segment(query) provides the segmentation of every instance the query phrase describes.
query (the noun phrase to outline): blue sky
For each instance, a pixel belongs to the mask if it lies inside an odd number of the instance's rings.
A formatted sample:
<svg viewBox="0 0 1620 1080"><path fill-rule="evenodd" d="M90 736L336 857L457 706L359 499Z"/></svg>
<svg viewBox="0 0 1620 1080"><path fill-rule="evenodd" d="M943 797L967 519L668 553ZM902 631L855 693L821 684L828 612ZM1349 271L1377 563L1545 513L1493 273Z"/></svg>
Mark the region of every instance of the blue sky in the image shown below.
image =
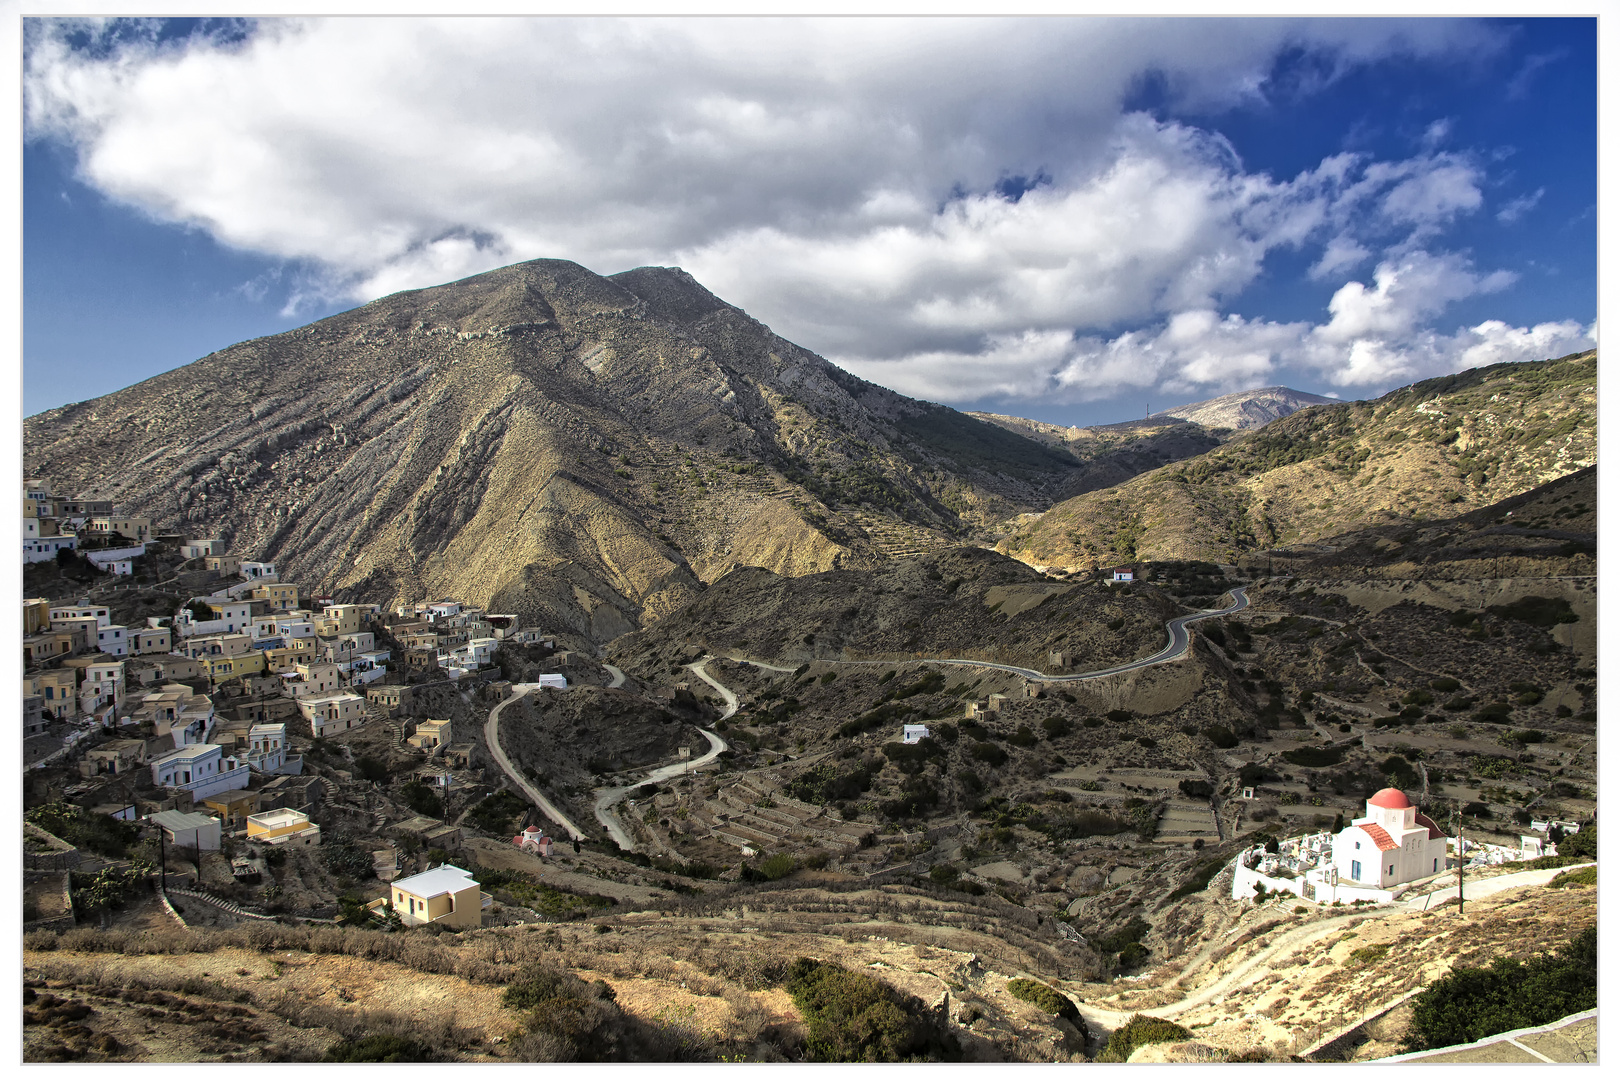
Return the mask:
<svg viewBox="0 0 1620 1080"><path fill-rule="evenodd" d="M1349 399L1475 364L1559 355L1590 344L1596 320L1597 33L1591 18L1535 20L638 20L371 20L78 24L32 20L25 33L24 413L102 395L246 338L278 332L402 288L431 285L530 257L568 257L604 274L646 264L683 266L722 297L859 375L922 398L1065 423L1106 422L1237 389L1279 383Z"/></svg>

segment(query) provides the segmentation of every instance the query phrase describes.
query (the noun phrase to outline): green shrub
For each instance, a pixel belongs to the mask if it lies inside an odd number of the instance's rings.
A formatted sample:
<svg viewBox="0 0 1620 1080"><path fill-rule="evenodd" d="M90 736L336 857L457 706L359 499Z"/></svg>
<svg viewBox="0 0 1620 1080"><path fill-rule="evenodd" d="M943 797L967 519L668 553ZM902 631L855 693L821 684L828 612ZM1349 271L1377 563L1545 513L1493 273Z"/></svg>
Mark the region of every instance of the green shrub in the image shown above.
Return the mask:
<svg viewBox="0 0 1620 1080"><path fill-rule="evenodd" d="M496 835L515 834L517 827L517 819L527 813L530 804L510 790L503 789L488 796L475 805L464 818L465 822L484 832Z"/></svg>
<svg viewBox="0 0 1620 1080"><path fill-rule="evenodd" d="M1359 965L1366 965L1378 962L1384 958L1389 951L1390 947L1388 943L1372 944L1353 951L1349 955L1350 960Z"/></svg>
<svg viewBox="0 0 1620 1080"><path fill-rule="evenodd" d="M759 872L766 880L773 881L783 878L797 869L797 861L789 854L780 852L760 861L758 868Z"/></svg>
<svg viewBox="0 0 1620 1080"><path fill-rule="evenodd" d="M1286 751L1282 754L1283 758L1292 764L1305 767L1325 767L1338 764L1344 758L1344 749L1337 747L1308 746Z"/></svg>
<svg viewBox="0 0 1620 1080"><path fill-rule="evenodd" d="M1490 614L1546 629L1561 623L1571 623L1579 621L1566 599L1535 596L1528 596L1509 604L1492 606L1486 609Z"/></svg>
<svg viewBox="0 0 1620 1080"><path fill-rule="evenodd" d="M1571 856L1583 859L1593 860L1597 859L1597 845L1596 824L1583 826L1579 831L1558 843L1559 856Z"/></svg>
<svg viewBox="0 0 1620 1080"><path fill-rule="evenodd" d="M1406 704L1419 706L1430 704L1435 700L1432 694L1424 690L1414 689L1402 696L1401 701Z"/></svg>
<svg viewBox="0 0 1620 1080"><path fill-rule="evenodd" d="M1158 1043L1185 1041L1192 1038L1192 1034L1188 1029L1164 1019L1136 1014L1125 1025L1113 1032L1103 1052L1097 1057L1098 1062L1118 1063L1127 1061L1135 1050L1141 1047Z"/></svg>
<svg viewBox="0 0 1620 1080"><path fill-rule="evenodd" d="M129 846L136 842L140 832L134 824L118 820L104 814L97 814L77 805L56 801L25 811L25 820L80 849L115 858L123 858Z"/></svg>
<svg viewBox="0 0 1620 1080"><path fill-rule="evenodd" d="M1219 749L1230 749L1236 747L1239 741L1236 735L1229 729L1221 725L1212 725L1202 729L1202 734L1212 742Z"/></svg>
<svg viewBox="0 0 1620 1080"><path fill-rule="evenodd" d="M982 761L993 767L998 767L1006 763L1008 756L1004 750L992 743L986 742L977 742L970 748L970 757Z"/></svg>
<svg viewBox="0 0 1620 1080"><path fill-rule="evenodd" d="M1178 787L1182 794L1191 799L1207 799L1214 795L1214 787L1209 781L1200 779L1185 779L1179 782Z"/></svg>
<svg viewBox="0 0 1620 1080"><path fill-rule="evenodd" d="M353 1063L366 1062L429 1062L438 1060L437 1056L419 1043L391 1034L369 1034L357 1040L338 1042L328 1049L323 1060L327 1062Z"/></svg>
<svg viewBox="0 0 1620 1080"><path fill-rule="evenodd" d="M866 973L851 971L837 965L802 957L790 965L786 987L806 1026L805 1054L809 1060L821 1062L885 1062L951 1060L959 1056L951 1040L946 1039L918 1000L906 997Z"/></svg>
<svg viewBox="0 0 1620 1080"><path fill-rule="evenodd" d="M1595 926L1586 929L1558 950L1523 962L1499 956L1487 968L1461 967L1452 971L1416 997L1405 1044L1408 1050L1430 1049L1473 1042L1501 1032L1547 1024L1571 1014L1594 1008L1597 1003L1597 932Z"/></svg>
<svg viewBox="0 0 1620 1080"><path fill-rule="evenodd" d="M1078 1020L1079 1012L1071 999L1046 984L1028 979L1019 978L1008 981L1006 988L1012 996L1034 1005L1046 1013L1072 1021Z"/></svg>
<svg viewBox="0 0 1620 1080"><path fill-rule="evenodd" d="M1130 721L1134 718L1132 713L1127 710L1121 709L1112 709L1105 713L1107 720L1118 723L1125 723Z"/></svg>
<svg viewBox="0 0 1620 1080"><path fill-rule="evenodd" d="M1597 869L1594 865L1579 870L1567 871L1559 874L1549 881L1547 887L1560 889L1569 887L1592 886L1597 885Z"/></svg>
<svg viewBox="0 0 1620 1080"><path fill-rule="evenodd" d="M1449 677L1441 677L1430 682L1430 688L1435 691L1441 693L1452 693L1461 688L1461 684L1457 679Z"/></svg>

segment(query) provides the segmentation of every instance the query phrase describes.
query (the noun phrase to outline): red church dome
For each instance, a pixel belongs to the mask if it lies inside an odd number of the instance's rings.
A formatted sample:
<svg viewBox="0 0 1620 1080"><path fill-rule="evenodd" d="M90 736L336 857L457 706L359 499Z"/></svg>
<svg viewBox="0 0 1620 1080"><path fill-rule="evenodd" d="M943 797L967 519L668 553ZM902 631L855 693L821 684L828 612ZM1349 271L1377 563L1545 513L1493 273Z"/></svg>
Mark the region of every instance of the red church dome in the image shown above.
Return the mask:
<svg viewBox="0 0 1620 1080"><path fill-rule="evenodd" d="M1413 806L1402 791L1394 788L1387 788L1379 791L1368 800L1371 806L1387 809L1406 809Z"/></svg>

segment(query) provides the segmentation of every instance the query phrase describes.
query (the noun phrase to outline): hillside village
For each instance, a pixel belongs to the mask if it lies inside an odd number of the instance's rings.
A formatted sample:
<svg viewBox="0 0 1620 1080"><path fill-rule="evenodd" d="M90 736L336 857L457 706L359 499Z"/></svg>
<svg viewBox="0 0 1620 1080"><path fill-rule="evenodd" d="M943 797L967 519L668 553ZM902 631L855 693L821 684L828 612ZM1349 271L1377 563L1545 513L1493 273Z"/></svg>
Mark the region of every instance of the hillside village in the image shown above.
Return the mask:
<svg viewBox="0 0 1620 1080"><path fill-rule="evenodd" d="M279 895L264 863L281 849L319 846L323 827L348 810L360 834L373 834L377 877L393 880L409 855L459 848L460 830L410 808L360 795L363 811L350 803L383 766L364 752L378 741L406 759L405 797L418 808L438 808L482 784L484 769L470 765L470 742L455 742L453 720L417 714L411 696L460 687L498 700L506 688L494 656L503 643L531 658L552 658L554 642L506 617L446 599L384 614L376 605L342 604L300 595L297 583L280 581L274 565L226 553L218 540L154 532L150 519L123 515L104 502L61 498L33 481L25 485L25 566L47 562L91 588L73 600L24 600L24 763L31 807L130 824L125 830L86 826L111 850L74 852L71 865L80 872L141 869L138 829L175 854L168 882L180 890L213 887L223 907L253 883L260 906ZM177 587L191 593L176 610L135 622L127 617L132 597ZM305 897L315 918L329 918L337 897L317 891ZM72 911L54 910L31 922L71 921ZM43 891L67 892L56 873ZM549 686L567 685L561 675L538 676ZM44 834L42 842L60 849L59 838ZM152 582L162 567L172 576ZM566 652L552 666L573 662ZM57 869L63 855L44 860Z"/></svg>

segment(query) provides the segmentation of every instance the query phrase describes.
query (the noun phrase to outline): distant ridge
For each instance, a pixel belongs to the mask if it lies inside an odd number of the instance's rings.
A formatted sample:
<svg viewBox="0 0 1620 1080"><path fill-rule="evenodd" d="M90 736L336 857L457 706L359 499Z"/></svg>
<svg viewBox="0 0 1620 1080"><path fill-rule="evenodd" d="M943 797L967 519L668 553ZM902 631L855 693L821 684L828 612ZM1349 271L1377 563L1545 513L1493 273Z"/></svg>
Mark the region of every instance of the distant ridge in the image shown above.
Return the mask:
<svg viewBox="0 0 1620 1080"><path fill-rule="evenodd" d="M1238 392L1153 413L1153 418L1174 418L1200 424L1208 428L1229 428L1235 431L1246 431L1260 427L1309 406L1335 403L1339 400L1280 386L1274 386Z"/></svg>

